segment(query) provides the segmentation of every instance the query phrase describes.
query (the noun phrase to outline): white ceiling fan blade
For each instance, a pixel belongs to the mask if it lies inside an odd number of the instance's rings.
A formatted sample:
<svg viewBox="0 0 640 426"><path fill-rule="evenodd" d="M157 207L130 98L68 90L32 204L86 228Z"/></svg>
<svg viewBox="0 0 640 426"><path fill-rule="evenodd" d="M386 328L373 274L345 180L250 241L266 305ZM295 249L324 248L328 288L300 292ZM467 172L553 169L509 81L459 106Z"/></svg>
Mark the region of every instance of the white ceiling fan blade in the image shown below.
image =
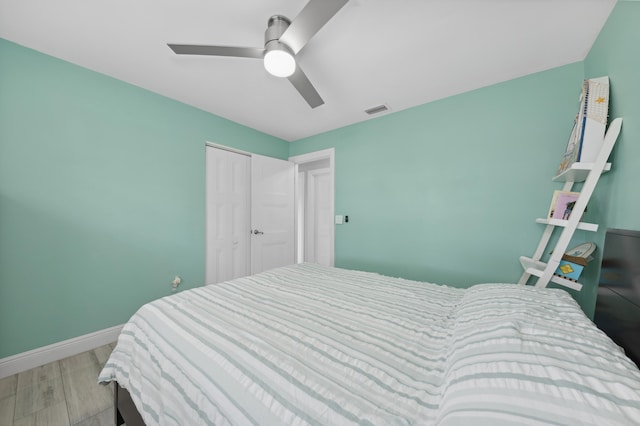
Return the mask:
<svg viewBox="0 0 640 426"><path fill-rule="evenodd" d="M264 54L264 48L259 48L243 47L223 46L197 45L176 44L167 44L176 54L196 55L219 56L242 57L262 59Z"/></svg>
<svg viewBox="0 0 640 426"><path fill-rule="evenodd" d="M324 102L307 77L299 66L297 64L294 74L287 78L293 85L296 89L309 105L311 108L315 108L319 106L324 104Z"/></svg>
<svg viewBox="0 0 640 426"><path fill-rule="evenodd" d="M296 54L300 51L315 34L345 5L349 0L310 0L282 35L279 40L288 46Z"/></svg>

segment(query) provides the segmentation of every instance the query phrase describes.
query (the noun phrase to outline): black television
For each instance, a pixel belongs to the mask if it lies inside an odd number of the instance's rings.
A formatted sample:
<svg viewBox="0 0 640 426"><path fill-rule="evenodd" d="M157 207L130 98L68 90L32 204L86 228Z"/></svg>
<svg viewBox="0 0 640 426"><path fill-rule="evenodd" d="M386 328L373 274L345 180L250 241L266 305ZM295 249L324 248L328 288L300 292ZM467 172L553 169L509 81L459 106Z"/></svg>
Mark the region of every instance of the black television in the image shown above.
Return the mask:
<svg viewBox="0 0 640 426"><path fill-rule="evenodd" d="M628 357L640 367L640 231L619 229L608 229L605 236L596 306L594 317L594 323L624 350Z"/></svg>

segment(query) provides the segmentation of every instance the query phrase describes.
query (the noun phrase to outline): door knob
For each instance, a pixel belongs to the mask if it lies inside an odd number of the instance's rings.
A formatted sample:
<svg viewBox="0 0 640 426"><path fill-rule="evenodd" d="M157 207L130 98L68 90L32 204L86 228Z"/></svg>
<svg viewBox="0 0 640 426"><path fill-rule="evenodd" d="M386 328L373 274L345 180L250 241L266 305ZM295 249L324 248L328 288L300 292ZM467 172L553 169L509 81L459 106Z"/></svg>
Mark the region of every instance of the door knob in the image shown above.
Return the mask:
<svg viewBox="0 0 640 426"><path fill-rule="evenodd" d="M253 234L256 235L260 235L265 233L256 229L254 231L253 229Z"/></svg>

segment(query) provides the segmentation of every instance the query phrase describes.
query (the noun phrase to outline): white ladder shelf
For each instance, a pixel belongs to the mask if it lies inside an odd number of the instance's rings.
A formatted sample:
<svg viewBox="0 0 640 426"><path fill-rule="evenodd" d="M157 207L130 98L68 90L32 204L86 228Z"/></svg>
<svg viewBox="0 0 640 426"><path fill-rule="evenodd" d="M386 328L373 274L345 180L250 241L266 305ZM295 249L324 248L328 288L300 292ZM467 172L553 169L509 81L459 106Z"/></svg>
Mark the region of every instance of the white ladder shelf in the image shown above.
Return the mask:
<svg viewBox="0 0 640 426"><path fill-rule="evenodd" d="M519 257L524 271L519 281L519 285L525 285L532 275L538 277L535 287L546 287L550 281L555 283L578 291L582 288L581 284L554 274L558 267L576 229L596 232L599 225L580 221L590 199L602 173L611 169L611 164L607 162L620 131L622 123L622 118L616 118L611 123L607 131L600 151L594 163L575 163L567 170L553 179L555 181L564 181L563 191L571 191L575 182L584 182L579 196L568 220L550 219L537 219L536 223L546 224L543 234L533 257ZM556 227L563 227L562 232L547 263L540 260Z"/></svg>

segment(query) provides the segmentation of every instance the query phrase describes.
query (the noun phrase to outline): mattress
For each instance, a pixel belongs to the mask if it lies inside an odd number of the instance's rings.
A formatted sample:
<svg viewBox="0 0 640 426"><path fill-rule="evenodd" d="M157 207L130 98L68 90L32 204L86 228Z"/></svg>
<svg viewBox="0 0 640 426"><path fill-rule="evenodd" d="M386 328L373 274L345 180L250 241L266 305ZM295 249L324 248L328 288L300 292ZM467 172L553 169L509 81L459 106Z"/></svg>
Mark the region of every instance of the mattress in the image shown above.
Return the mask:
<svg viewBox="0 0 640 426"><path fill-rule="evenodd" d="M123 328L116 347L98 378L100 384L115 381L128 390L147 425L173 425L248 424L327 425L360 424L368 425L435 424L449 425L550 424L602 425L635 424L640 420L640 371L606 335L595 327L566 291L505 284L480 284L464 289L311 264L289 266L226 282L188 290L145 304Z"/></svg>

